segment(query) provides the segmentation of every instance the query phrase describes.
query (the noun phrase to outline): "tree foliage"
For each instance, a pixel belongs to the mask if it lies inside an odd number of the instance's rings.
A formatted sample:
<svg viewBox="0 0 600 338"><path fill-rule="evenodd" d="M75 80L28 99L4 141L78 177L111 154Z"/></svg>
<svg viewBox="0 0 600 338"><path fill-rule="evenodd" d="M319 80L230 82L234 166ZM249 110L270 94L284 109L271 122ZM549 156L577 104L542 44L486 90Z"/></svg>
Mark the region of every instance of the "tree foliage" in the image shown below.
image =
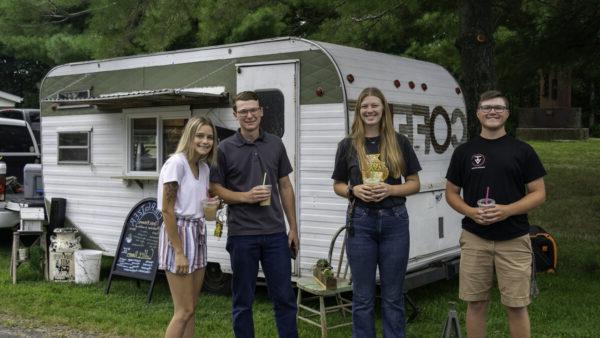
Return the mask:
<svg viewBox="0 0 600 338"><path fill-rule="evenodd" d="M462 85L471 112L478 92L496 85L508 94L513 106L537 106L539 70L570 69L573 75L573 104L584 108L584 114L597 114L600 83L600 26L600 5L597 0L471 0L449 1L423 0L328 0L176 0L0 0L0 53L7 60L15 60L3 64L3 74L19 71L21 62L34 62L45 67L68 62L230 43L290 35L412 57L438 63L454 74ZM482 31L486 42L472 43ZM4 89L20 94L14 87Z"/></svg>

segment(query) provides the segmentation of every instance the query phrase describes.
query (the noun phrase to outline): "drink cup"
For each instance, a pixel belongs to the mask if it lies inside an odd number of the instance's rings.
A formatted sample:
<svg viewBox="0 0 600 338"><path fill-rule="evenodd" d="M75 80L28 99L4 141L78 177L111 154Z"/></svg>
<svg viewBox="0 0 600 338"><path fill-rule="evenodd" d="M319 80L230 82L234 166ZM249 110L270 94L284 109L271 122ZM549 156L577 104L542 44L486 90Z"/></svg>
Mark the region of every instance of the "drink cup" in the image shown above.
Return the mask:
<svg viewBox="0 0 600 338"><path fill-rule="evenodd" d="M372 186L377 185L380 183L379 179L371 177L364 179L363 182L366 185Z"/></svg>
<svg viewBox="0 0 600 338"><path fill-rule="evenodd" d="M271 196L269 196L269 198L265 200L261 201L259 205L262 206L270 206L271 204ZM268 189L271 194L271 192L272 186L270 185L262 185L263 188Z"/></svg>
<svg viewBox="0 0 600 338"><path fill-rule="evenodd" d="M216 219L216 213L220 202L219 199L215 198L213 199L206 199L202 201L202 202L204 213L205 220L210 221L215 221Z"/></svg>
<svg viewBox="0 0 600 338"><path fill-rule="evenodd" d="M489 208L495 206L495 200L494 200L490 198L482 198L477 201L477 204L479 208Z"/></svg>

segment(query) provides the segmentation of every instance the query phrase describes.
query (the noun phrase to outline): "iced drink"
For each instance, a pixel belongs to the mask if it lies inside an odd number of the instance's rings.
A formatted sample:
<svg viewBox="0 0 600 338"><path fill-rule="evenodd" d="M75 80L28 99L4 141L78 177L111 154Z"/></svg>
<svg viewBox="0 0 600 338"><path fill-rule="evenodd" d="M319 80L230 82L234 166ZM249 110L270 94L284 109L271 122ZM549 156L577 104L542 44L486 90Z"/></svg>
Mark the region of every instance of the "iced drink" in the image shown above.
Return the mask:
<svg viewBox="0 0 600 338"><path fill-rule="evenodd" d="M265 200L261 201L259 205L262 206L270 206L271 204L271 196L269 196L269 198ZM270 185L262 185L263 188L268 189L271 194L271 192L272 186Z"/></svg>
<svg viewBox="0 0 600 338"><path fill-rule="evenodd" d="M366 185L376 185L380 183L380 180L378 178L370 177L365 179L364 178L363 183Z"/></svg>
<svg viewBox="0 0 600 338"><path fill-rule="evenodd" d="M495 206L495 200L494 200L490 198L482 198L477 201L477 204L479 208L489 208Z"/></svg>
<svg viewBox="0 0 600 338"><path fill-rule="evenodd" d="M204 213L205 220L209 221L213 221L216 220L216 213L219 205L219 201L216 197L215 199L206 199L202 201Z"/></svg>

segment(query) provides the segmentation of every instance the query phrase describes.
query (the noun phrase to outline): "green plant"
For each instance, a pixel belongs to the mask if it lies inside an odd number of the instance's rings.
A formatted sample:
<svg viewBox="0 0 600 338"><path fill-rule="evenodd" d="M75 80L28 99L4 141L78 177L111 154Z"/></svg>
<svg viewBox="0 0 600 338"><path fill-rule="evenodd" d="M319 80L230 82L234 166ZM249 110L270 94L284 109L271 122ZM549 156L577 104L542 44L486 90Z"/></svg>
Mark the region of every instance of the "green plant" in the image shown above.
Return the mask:
<svg viewBox="0 0 600 338"><path fill-rule="evenodd" d="M332 276L334 276L331 268L327 268L323 270L323 276L325 279L332 278L334 277Z"/></svg>
<svg viewBox="0 0 600 338"><path fill-rule="evenodd" d="M34 245L29 248L29 260L31 271L37 274L41 277L43 277L43 261L44 257L43 250L40 246Z"/></svg>
<svg viewBox="0 0 600 338"><path fill-rule="evenodd" d="M328 260L321 258L323 259L319 259L316 264L317 266L318 267L322 269L328 268L330 265Z"/></svg>

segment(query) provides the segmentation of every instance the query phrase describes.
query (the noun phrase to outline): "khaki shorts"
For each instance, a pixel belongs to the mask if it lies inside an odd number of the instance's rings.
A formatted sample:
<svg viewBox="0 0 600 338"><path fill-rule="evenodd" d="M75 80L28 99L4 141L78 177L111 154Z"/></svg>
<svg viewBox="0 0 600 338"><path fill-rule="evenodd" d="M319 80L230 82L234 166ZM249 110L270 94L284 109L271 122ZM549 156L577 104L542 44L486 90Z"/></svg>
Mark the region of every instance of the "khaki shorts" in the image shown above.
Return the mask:
<svg viewBox="0 0 600 338"><path fill-rule="evenodd" d="M530 293L532 266L532 249L529 234L510 240L502 241L494 241L486 240L463 229L460 239L461 255L459 281L459 298L468 302L489 300L491 289L493 285L494 267L497 276L502 304L509 307L522 307L530 304Z"/></svg>

